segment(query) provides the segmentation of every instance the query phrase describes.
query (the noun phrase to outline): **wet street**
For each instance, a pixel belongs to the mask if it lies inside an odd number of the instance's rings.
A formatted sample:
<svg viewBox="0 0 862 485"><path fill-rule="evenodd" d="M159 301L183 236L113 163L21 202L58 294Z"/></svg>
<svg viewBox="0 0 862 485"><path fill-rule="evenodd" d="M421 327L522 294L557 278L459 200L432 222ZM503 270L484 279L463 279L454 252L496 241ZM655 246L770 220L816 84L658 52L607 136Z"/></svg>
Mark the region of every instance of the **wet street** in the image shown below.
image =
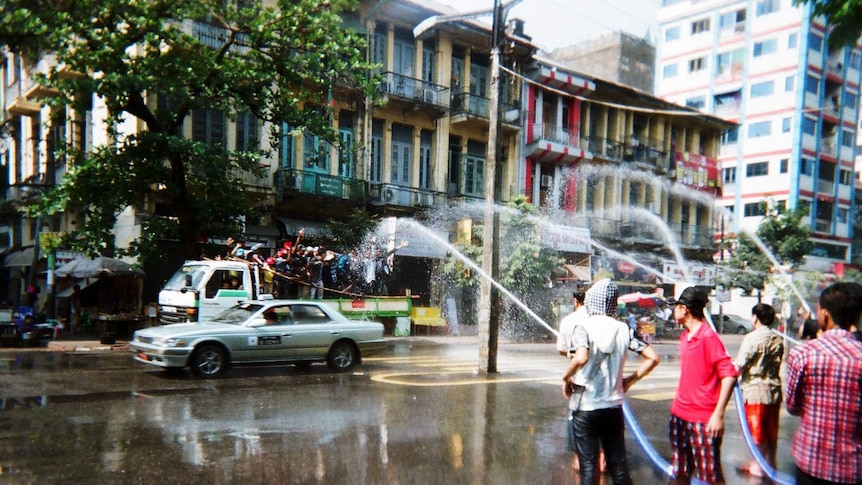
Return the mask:
<svg viewBox="0 0 862 485"><path fill-rule="evenodd" d="M476 372L479 358L476 337L392 338L385 353L368 359L352 373L334 374L324 364L302 369L291 366L234 368L218 380L199 380L187 372L168 373L133 362L128 351L53 352L0 349L0 483L163 484L568 484L575 483L565 439L566 407L557 383L567 361L556 353L553 343L499 344L499 373L490 376ZM628 402L652 446L668 461L667 414L678 376L675 341L655 344L664 362L629 393ZM728 430L723 447L724 470L729 484L759 483L736 474L735 467L749 460L732 402L726 417ZM629 432L627 442L635 483L668 483ZM778 469L791 474L790 442L797 420L782 412ZM734 356L742 337L724 336L729 352Z"/></svg>

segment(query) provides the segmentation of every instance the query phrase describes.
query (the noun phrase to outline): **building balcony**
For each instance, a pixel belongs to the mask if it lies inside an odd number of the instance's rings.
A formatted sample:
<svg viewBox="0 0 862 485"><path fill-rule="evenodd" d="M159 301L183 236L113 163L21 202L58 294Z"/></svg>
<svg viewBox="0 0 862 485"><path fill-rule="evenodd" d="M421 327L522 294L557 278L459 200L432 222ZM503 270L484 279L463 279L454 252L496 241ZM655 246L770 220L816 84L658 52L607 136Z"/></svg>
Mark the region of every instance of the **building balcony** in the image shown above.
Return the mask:
<svg viewBox="0 0 862 485"><path fill-rule="evenodd" d="M527 143L525 149L525 155L536 160L567 164L586 158L591 158L591 154L580 147L587 145L580 140L578 131L564 128L545 123L533 123L528 128Z"/></svg>
<svg viewBox="0 0 862 485"><path fill-rule="evenodd" d="M280 201L292 193L308 194L329 199L338 199L364 203L366 199L366 186L364 181L355 179L295 169L279 169L275 175L275 188Z"/></svg>
<svg viewBox="0 0 862 485"><path fill-rule="evenodd" d="M272 174L269 170L269 165L263 165L259 168L263 169L263 174L254 172L242 170L238 170L233 173L234 176L240 180L249 191L260 193L269 193L273 191Z"/></svg>
<svg viewBox="0 0 862 485"><path fill-rule="evenodd" d="M487 130L490 123L490 99L488 98L468 93L453 93L450 108L450 122L455 126ZM523 125L520 107L516 104L500 102L500 115L504 132L512 133Z"/></svg>
<svg viewBox="0 0 862 485"><path fill-rule="evenodd" d="M612 161L625 162L639 168L651 169L662 173L666 172L670 163L668 154L662 147L661 140L651 140L623 142L601 137L588 137L588 149L595 158L602 158Z"/></svg>
<svg viewBox="0 0 862 485"><path fill-rule="evenodd" d="M446 195L436 191L391 184L377 183L379 184L369 184L369 204L377 206L396 206L416 208L428 208L445 206Z"/></svg>
<svg viewBox="0 0 862 485"><path fill-rule="evenodd" d="M213 23L197 21L191 21L191 27L186 31L190 30L193 37L206 46L218 50L224 47L225 43L230 39L231 31L223 26ZM248 34L236 33L233 38L230 52L235 53L245 54L249 51Z"/></svg>
<svg viewBox="0 0 862 485"><path fill-rule="evenodd" d="M387 71L382 74L384 81L378 88L385 99L392 103L408 106L413 109L420 109L431 112L438 116L442 116L450 106L449 88L441 85L437 85L426 81Z"/></svg>

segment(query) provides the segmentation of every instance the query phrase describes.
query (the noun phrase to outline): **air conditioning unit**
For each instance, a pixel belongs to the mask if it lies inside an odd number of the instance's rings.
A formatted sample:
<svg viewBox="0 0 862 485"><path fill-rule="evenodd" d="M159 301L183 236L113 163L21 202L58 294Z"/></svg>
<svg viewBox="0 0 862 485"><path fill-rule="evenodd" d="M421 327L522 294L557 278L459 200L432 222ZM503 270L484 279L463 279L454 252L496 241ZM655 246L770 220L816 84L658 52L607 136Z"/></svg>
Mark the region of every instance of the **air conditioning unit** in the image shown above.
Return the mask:
<svg viewBox="0 0 862 485"><path fill-rule="evenodd" d="M540 180L541 184L539 184L543 187L551 187L553 184L553 177L550 175L542 175Z"/></svg>
<svg viewBox="0 0 862 485"><path fill-rule="evenodd" d="M391 202L394 200L395 196L395 189L391 188L392 187L388 187L383 189L382 194L382 199L386 202Z"/></svg>
<svg viewBox="0 0 862 485"><path fill-rule="evenodd" d="M429 103L436 104L437 100L437 94L436 90L429 88L425 88L423 94L423 98L424 102Z"/></svg>

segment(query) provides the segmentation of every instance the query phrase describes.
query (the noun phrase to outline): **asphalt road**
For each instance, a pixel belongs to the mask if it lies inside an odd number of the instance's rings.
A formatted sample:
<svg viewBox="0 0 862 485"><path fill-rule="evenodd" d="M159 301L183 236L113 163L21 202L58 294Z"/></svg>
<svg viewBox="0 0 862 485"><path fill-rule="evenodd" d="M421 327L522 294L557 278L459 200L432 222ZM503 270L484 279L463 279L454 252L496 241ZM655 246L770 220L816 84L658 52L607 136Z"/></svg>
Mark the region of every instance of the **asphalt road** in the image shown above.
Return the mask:
<svg viewBox="0 0 862 485"><path fill-rule="evenodd" d="M477 372L479 358L476 337L392 338L386 353L365 360L353 373L335 374L322 364L304 370L289 366L236 368L217 380L198 380L189 373L166 373L134 362L122 346L59 351L0 349L0 484L39 483L182 484L189 483L370 484L575 484L565 443L566 406L557 383L566 363L551 343L500 343L498 374L488 375ZM628 394L628 402L651 445L667 460L669 456L666 427L669 406L678 378L677 343L661 341L655 344L664 362ZM724 468L729 484L758 483L735 473L735 466L749 460L732 404L726 418L728 429L723 448ZM635 483L668 483L630 433L627 442ZM778 468L790 474L792 467L788 450L797 419L783 413ZM742 336L724 336L728 351L734 356Z"/></svg>

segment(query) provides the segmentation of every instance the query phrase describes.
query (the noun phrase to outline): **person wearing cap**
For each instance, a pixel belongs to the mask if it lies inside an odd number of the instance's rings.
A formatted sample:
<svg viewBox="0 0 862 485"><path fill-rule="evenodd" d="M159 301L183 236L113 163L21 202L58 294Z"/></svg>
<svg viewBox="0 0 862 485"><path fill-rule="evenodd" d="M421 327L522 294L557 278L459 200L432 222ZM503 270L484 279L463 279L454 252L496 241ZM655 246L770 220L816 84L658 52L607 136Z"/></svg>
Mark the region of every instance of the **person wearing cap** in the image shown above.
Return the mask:
<svg viewBox="0 0 862 485"><path fill-rule="evenodd" d="M799 485L820 484L862 484L862 378L862 344L852 333L854 326L858 326L862 312L862 285L849 282L838 282L821 291L816 316L821 335L792 349L786 358L786 376L785 403L789 414L799 417L799 424L790 449L796 465L795 483Z"/></svg>
<svg viewBox="0 0 862 485"><path fill-rule="evenodd" d="M569 401L570 419L580 466L580 483L591 485L598 484L600 479L599 460L600 449L604 451L608 470L615 484L633 484L626 458L624 431L625 427L622 406L625 391L655 368L661 362L658 354L624 323L616 319L618 288L609 278L597 281L586 293L584 303L589 316L575 323L569 348L570 362L563 376L562 394ZM627 349L637 352L644 360L630 376L623 376Z"/></svg>
<svg viewBox="0 0 862 485"><path fill-rule="evenodd" d="M720 458L720 450L724 429L724 414L736 381L738 372L717 333L705 319L704 310L709 301L706 292L690 286L684 290L675 303L672 316L684 329L680 337L680 377L675 396L672 403L669 421L669 437L672 453L672 471L678 483L689 483L693 475L709 484L725 484Z"/></svg>

